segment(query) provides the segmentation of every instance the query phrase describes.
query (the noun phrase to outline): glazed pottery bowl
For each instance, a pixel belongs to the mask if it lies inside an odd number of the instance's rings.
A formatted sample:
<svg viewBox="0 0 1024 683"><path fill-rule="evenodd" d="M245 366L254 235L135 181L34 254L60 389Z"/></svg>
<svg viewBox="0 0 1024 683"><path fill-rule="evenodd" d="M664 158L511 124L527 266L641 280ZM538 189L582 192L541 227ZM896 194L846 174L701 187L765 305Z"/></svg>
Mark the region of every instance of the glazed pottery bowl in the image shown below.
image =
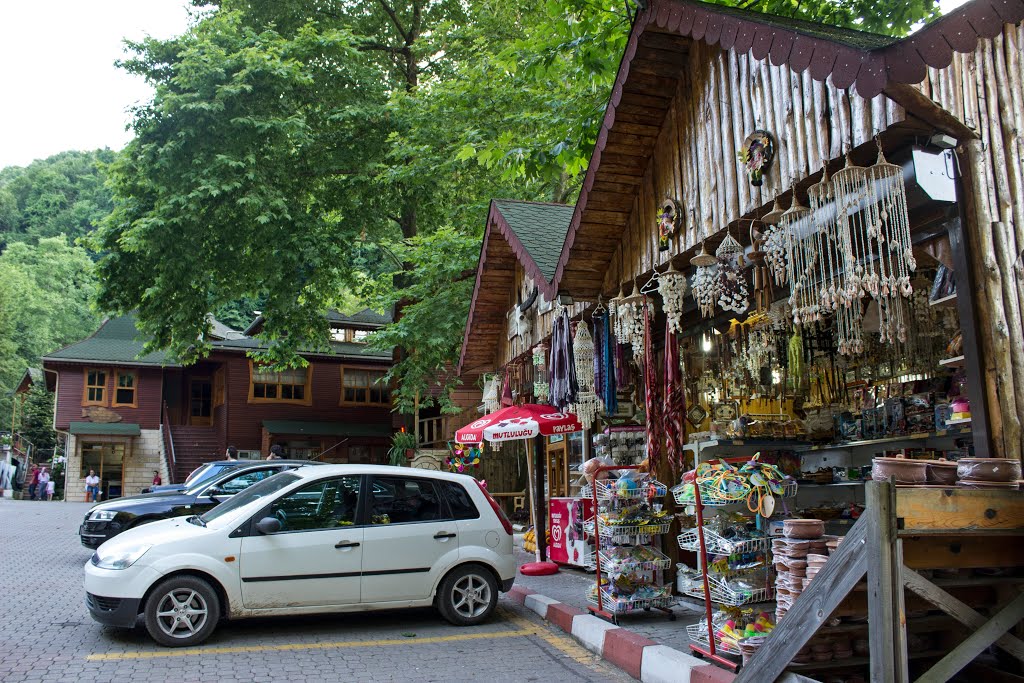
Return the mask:
<svg viewBox="0 0 1024 683"><path fill-rule="evenodd" d="M989 458L961 458L957 463L957 474L960 479L975 481L1002 482L1012 482L1021 479L1021 464L1019 460L1013 459Z"/></svg>
<svg viewBox="0 0 1024 683"><path fill-rule="evenodd" d="M816 519L789 519L784 521L783 528L783 533L787 538L804 539L816 539L824 534L824 521ZM805 547L809 548L810 544Z"/></svg>
<svg viewBox="0 0 1024 683"><path fill-rule="evenodd" d="M899 458L875 457L872 463L872 479L879 481L888 481L892 476L897 484L923 484L927 482L927 466L925 462Z"/></svg>
<svg viewBox="0 0 1024 683"><path fill-rule="evenodd" d="M932 460L926 462L926 466L927 482L934 484L945 484L952 485L956 483L958 466L955 462Z"/></svg>

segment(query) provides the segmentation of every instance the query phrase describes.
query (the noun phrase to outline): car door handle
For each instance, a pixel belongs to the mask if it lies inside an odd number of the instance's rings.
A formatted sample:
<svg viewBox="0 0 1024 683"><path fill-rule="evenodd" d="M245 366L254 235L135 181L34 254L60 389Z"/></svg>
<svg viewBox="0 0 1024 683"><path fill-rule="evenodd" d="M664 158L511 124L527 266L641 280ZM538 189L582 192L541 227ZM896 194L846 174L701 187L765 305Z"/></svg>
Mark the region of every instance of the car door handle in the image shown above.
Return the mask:
<svg viewBox="0 0 1024 683"><path fill-rule="evenodd" d="M340 549L345 548L349 548L361 546L359 542L339 541L334 547Z"/></svg>
<svg viewBox="0 0 1024 683"><path fill-rule="evenodd" d="M442 531L437 533L432 537L435 539L445 539L457 537L455 533L444 532Z"/></svg>

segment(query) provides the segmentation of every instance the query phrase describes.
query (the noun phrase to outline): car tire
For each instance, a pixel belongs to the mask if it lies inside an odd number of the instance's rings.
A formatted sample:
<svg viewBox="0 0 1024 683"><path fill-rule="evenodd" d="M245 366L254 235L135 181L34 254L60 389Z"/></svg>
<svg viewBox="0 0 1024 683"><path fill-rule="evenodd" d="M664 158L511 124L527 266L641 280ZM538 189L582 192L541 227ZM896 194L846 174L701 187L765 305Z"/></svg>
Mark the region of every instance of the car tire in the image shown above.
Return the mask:
<svg viewBox="0 0 1024 683"><path fill-rule="evenodd" d="M206 640L216 628L220 618L221 608L218 594L208 582L195 576L182 575L167 579L156 586L147 598L144 609L146 628L152 638L159 644L170 647L184 647L196 645Z"/></svg>
<svg viewBox="0 0 1024 683"><path fill-rule="evenodd" d="M467 626L479 624L488 618L496 607L498 596L498 585L491 571L480 565L465 565L450 572L441 582L435 600L436 606L441 615L449 622L458 626Z"/></svg>

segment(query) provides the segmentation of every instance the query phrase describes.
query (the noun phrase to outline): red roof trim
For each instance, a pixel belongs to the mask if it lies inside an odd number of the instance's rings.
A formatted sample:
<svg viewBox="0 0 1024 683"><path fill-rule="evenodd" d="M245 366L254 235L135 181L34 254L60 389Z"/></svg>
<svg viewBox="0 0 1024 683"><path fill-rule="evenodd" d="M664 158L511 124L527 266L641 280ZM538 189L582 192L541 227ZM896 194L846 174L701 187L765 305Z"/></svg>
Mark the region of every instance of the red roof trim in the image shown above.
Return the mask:
<svg viewBox="0 0 1024 683"><path fill-rule="evenodd" d="M812 79L823 81L831 75L835 86L840 89L856 85L859 96L869 99L880 93L890 84L916 84L924 79L927 67L942 69L951 64L953 52L968 53L974 50L980 38L991 38L1002 32L1004 24L1016 24L1024 20L1024 0L973 0L908 37L875 50L863 50L767 23L773 18L750 11L738 17L734 8L721 13L712 5L681 0L653 0L637 16L617 76L553 280L547 290L555 293L563 277L608 138L640 37L652 23L687 38L721 46L739 53L750 51L757 60L769 57L772 64L787 65L798 73L808 68Z"/></svg>

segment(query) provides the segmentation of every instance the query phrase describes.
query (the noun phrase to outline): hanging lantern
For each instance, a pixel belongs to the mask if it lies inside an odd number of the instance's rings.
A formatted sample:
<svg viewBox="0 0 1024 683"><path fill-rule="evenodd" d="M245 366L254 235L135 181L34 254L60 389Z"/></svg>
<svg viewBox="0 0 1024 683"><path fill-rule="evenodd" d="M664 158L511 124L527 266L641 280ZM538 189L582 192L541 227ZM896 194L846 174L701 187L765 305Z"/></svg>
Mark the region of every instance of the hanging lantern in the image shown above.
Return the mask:
<svg viewBox="0 0 1024 683"><path fill-rule="evenodd" d="M682 333L682 317L685 298L687 291L687 282L685 274L675 269L673 264L670 260L668 269L663 273L659 275L658 286L658 291L663 301L663 308L666 314L669 328L676 333Z"/></svg>
<svg viewBox="0 0 1024 683"><path fill-rule="evenodd" d="M706 246L704 242L701 243L701 251L693 257L690 260L691 265L695 267L707 267L716 265L718 261L715 256L709 254L706 250Z"/></svg>

